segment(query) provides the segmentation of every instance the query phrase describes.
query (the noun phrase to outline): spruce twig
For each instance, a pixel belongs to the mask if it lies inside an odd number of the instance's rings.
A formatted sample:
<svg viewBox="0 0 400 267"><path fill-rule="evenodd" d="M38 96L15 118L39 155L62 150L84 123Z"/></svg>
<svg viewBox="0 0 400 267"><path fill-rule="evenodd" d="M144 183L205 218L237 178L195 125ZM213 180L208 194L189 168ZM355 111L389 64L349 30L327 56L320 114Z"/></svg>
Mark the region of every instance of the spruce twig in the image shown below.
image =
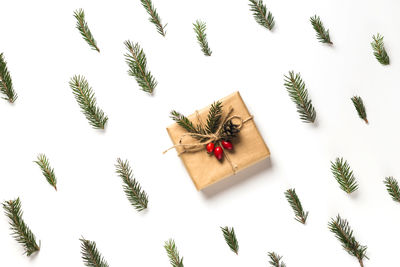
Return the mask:
<svg viewBox="0 0 400 267"><path fill-rule="evenodd" d="M92 267L107 267L109 266L101 254L98 250L94 241L90 241L85 239L82 237L81 239L80 237L81 245L81 250L82 258L84 262L85 266Z"/></svg>
<svg viewBox="0 0 400 267"><path fill-rule="evenodd" d="M286 198L293 210L295 214L295 220L305 225L309 212L304 212L302 205L295 191L295 189L288 189L285 193Z"/></svg>
<svg viewBox="0 0 400 267"><path fill-rule="evenodd" d="M358 243L353 235L353 230L351 229L347 220L340 217L338 214L336 218L332 218L328 225L329 230L334 233L336 237L340 242L345 250L351 255L357 258L359 262L361 267L363 267L363 258L369 259L366 255L367 246L363 246Z"/></svg>
<svg viewBox="0 0 400 267"><path fill-rule="evenodd" d="M169 240L165 242L164 247L167 253L172 267L184 267L183 262L183 256L182 259L179 255L179 253L175 244L175 242L173 239L169 239Z"/></svg>
<svg viewBox="0 0 400 267"><path fill-rule="evenodd" d="M158 33L165 37L166 33L165 29L167 25L168 24L162 25L161 20L158 14L156 9L153 4L151 0L141 0L141 2L143 6L146 10L147 12L150 16L149 21L155 25L157 29Z"/></svg>
<svg viewBox="0 0 400 267"><path fill-rule="evenodd" d="M39 251L40 249L36 242L36 238L30 229L26 224L22 218L23 214L21 207L21 203L19 198L14 200L6 201L2 204L6 216L8 217L11 231L12 231L12 235L17 242L23 245L26 255L29 256L34 253Z"/></svg>
<svg viewBox="0 0 400 267"><path fill-rule="evenodd" d="M206 23L202 21L198 20L194 23L193 24L195 33L196 33L197 38L198 42L201 47L201 49L205 56L211 56L212 52L209 46L206 33Z"/></svg>
<svg viewBox="0 0 400 267"><path fill-rule="evenodd" d="M6 96L2 98L13 104L18 97L18 96L16 92L14 90L12 81L11 76L9 72L7 67L7 63L4 57L3 53L0 53L0 92Z"/></svg>
<svg viewBox="0 0 400 267"><path fill-rule="evenodd" d="M270 263L272 267L286 267L286 264L280 260L282 259L282 256L279 255L274 252L269 252L268 255L270 259L269 263Z"/></svg>
<svg viewBox="0 0 400 267"><path fill-rule="evenodd" d="M373 41L371 44L371 45L373 49L375 58L383 65L389 65L390 61L389 57L384 46L383 37L378 33L377 35L373 35Z"/></svg>
<svg viewBox="0 0 400 267"><path fill-rule="evenodd" d="M229 228L228 226L224 227L221 227L221 229L223 233L224 238L226 242L230 248L234 253L238 254L239 247L238 242L236 237L235 232L233 227Z"/></svg>
<svg viewBox="0 0 400 267"><path fill-rule="evenodd" d="M207 133L215 133L219 127L222 115L222 108L223 106L221 102L219 101L212 104L209 111L206 124L206 129Z"/></svg>
<svg viewBox="0 0 400 267"><path fill-rule="evenodd" d="M92 34L85 19L85 14L83 9L79 9L74 11L74 16L77 20L76 27L78 29L82 36L84 40L88 43L92 50L96 50L96 51L100 52L99 47L98 49L97 43Z"/></svg>
<svg viewBox="0 0 400 267"><path fill-rule="evenodd" d="M96 129L104 129L105 125L108 120L108 118L104 113L97 105L96 99L93 91L84 77L79 75L75 75L70 81L69 84L78 103L82 111L91 125Z"/></svg>
<svg viewBox="0 0 400 267"><path fill-rule="evenodd" d="M366 112L364 104L362 98L359 96L353 96L351 99L353 103L360 118L364 120L367 124L369 123L368 121Z"/></svg>
<svg viewBox="0 0 400 267"><path fill-rule="evenodd" d="M335 162L331 162L331 170L335 178L339 184L341 189L347 193L349 194L357 190L358 188L358 184L348 163L342 158L336 158Z"/></svg>
<svg viewBox="0 0 400 267"><path fill-rule="evenodd" d="M36 161L34 161L41 169L43 174L50 185L53 186L56 191L57 191L57 180L53 168L51 168L48 158L43 154L39 154Z"/></svg>
<svg viewBox="0 0 400 267"><path fill-rule="evenodd" d="M285 81L284 85L286 88L292 101L296 104L297 111L300 115L300 119L304 122L309 123L314 123L316 116L316 112L312 104L312 102L308 97L308 92L302 79L300 73L294 74L294 72L290 71L288 76L285 75Z"/></svg>
<svg viewBox="0 0 400 267"><path fill-rule="evenodd" d="M275 24L274 18L271 12L267 10L266 6L263 2L263 0L249 0L250 11L254 12L253 13L253 16L257 23L269 30L272 30Z"/></svg>
<svg viewBox="0 0 400 267"><path fill-rule="evenodd" d="M124 43L128 51L125 55L125 60L129 67L128 74L131 76L133 76L143 91L152 94L154 90L157 85L157 81L155 79L152 75L150 71L147 70L147 59L145 54L143 50L138 43L134 43L128 40L124 42Z"/></svg>
<svg viewBox="0 0 400 267"><path fill-rule="evenodd" d="M319 16L316 15L312 17L311 16L310 21L313 27L316 32L316 36L318 40L322 43L326 43L331 45L333 44L330 39L329 30L325 30L325 28Z"/></svg>
<svg viewBox="0 0 400 267"><path fill-rule="evenodd" d="M131 204L134 206L137 211L141 211L147 208L148 202L148 196L144 190L142 190L141 185L136 180L133 176L131 168L127 159L124 163L119 157L117 160L117 164L115 165L117 174L118 174L124 183L123 188L126 195Z"/></svg>
<svg viewBox="0 0 400 267"><path fill-rule="evenodd" d="M392 177L386 177L384 181L384 183L388 192L394 201L399 202L400 202L400 188L397 180Z"/></svg>

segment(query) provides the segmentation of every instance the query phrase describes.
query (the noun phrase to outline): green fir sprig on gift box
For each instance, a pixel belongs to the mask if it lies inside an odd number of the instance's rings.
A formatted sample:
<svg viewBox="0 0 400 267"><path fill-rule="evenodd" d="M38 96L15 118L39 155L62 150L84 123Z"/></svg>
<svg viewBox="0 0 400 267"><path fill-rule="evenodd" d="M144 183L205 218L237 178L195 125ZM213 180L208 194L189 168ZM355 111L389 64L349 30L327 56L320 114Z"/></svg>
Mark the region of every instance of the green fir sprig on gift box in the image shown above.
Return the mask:
<svg viewBox="0 0 400 267"><path fill-rule="evenodd" d="M272 267L286 267L286 265L285 263L281 261L282 257L274 252L269 252L268 255L270 259L269 262Z"/></svg>
<svg viewBox="0 0 400 267"><path fill-rule="evenodd" d="M239 247L235 232L233 227L224 226L226 227L221 227L222 232L225 240L230 249L235 253L238 254Z"/></svg>
<svg viewBox="0 0 400 267"><path fill-rule="evenodd" d="M200 46L202 51L205 56L211 56L212 52L210 48L208 43L206 31L207 27L206 28L206 23L200 20L198 20L194 23L193 24L195 33L196 33L197 40Z"/></svg>
<svg viewBox="0 0 400 267"><path fill-rule="evenodd" d="M400 188L397 180L392 177L386 177L384 181L384 183L389 194L395 202L400 202Z"/></svg>
<svg viewBox="0 0 400 267"><path fill-rule="evenodd" d="M2 205L6 216L8 217L11 231L12 231L12 235L17 242L21 244L24 248L24 253L29 256L36 252L40 251L40 246L37 244L35 236L30 229L26 224L22 218L23 214L21 207L21 203L19 198L13 200L5 201Z"/></svg>
<svg viewBox="0 0 400 267"><path fill-rule="evenodd" d="M74 11L74 16L77 20L76 27L78 29L82 36L84 40L88 43L92 50L96 50L96 51L100 52L100 50L97 45L97 43L92 34L85 19L85 14L83 9L79 9Z"/></svg>
<svg viewBox="0 0 400 267"><path fill-rule="evenodd" d="M357 190L358 188L358 184L349 165L347 161L342 158L336 158L335 162L331 162L331 170L335 178L339 184L341 189L347 193L350 194Z"/></svg>
<svg viewBox="0 0 400 267"><path fill-rule="evenodd" d="M287 200L292 208L295 214L295 220L305 225L309 212L305 212L295 190L296 189L289 189L285 192L285 196Z"/></svg>
<svg viewBox="0 0 400 267"><path fill-rule="evenodd" d="M363 267L363 260L368 258L366 255L367 246L360 245L353 235L353 231L349 225L348 221L346 219L342 219L338 214L336 218L332 218L328 225L329 230L334 233L336 237L340 242L345 250L351 255L357 258L361 267Z"/></svg>
<svg viewBox="0 0 400 267"><path fill-rule="evenodd" d="M7 63L4 57L3 53L0 53L0 92L4 95L3 99L4 99L13 104L18 97L18 96L16 92L14 90L12 81L11 76L9 72L7 67Z"/></svg>
<svg viewBox="0 0 400 267"><path fill-rule="evenodd" d="M146 209L148 205L148 196L136 179L133 176L131 168L128 161L122 161L119 157L117 160L117 164L115 165L116 169L116 173L120 176L124 184L123 189L129 201L132 205L137 211L141 211Z"/></svg>
<svg viewBox="0 0 400 267"><path fill-rule="evenodd" d="M210 108L207 118L206 127L206 129L205 129L207 133L215 133L217 130L219 128L222 115L222 104L219 100L218 102L213 103Z"/></svg>
<svg viewBox="0 0 400 267"><path fill-rule="evenodd" d="M275 24L274 18L271 12L267 10L266 6L263 2L263 0L249 0L250 11L253 13L253 16L257 23L269 30L272 30Z"/></svg>
<svg viewBox="0 0 400 267"><path fill-rule="evenodd" d="M82 258L84 262L85 266L92 267L108 267L109 265L98 250L95 242L93 241L86 240L84 237L80 238L81 244L81 250Z"/></svg>
<svg viewBox="0 0 400 267"><path fill-rule="evenodd" d="M149 21L155 25L158 33L165 37L166 33L165 29L167 25L168 24L163 25L161 21L161 19L158 13L151 0L141 0L142 5L150 16L149 19Z"/></svg>
<svg viewBox="0 0 400 267"><path fill-rule="evenodd" d="M373 35L373 42L371 43L374 53L373 53L375 57L378 61L380 63L383 65L388 65L390 64L390 60L388 55L384 46L384 44L383 39L385 38L378 33L377 35Z"/></svg>
<svg viewBox="0 0 400 267"><path fill-rule="evenodd" d="M319 16L316 15L312 17L311 16L310 21L313 27L316 32L316 36L318 40L322 43L326 43L331 45L333 44L331 40L330 39L329 30L326 30Z"/></svg>
<svg viewBox="0 0 400 267"><path fill-rule="evenodd" d="M369 123L367 117L366 111L362 98L359 96L353 96L351 99L358 114L360 118L364 120L367 124Z"/></svg>
<svg viewBox="0 0 400 267"><path fill-rule="evenodd" d="M39 154L36 161L34 161L40 168L42 171L43 177L44 175L46 179L51 186L53 186L56 191L57 191L57 181L54 170L55 169L51 168L48 158L43 154Z"/></svg>
<svg viewBox="0 0 400 267"><path fill-rule="evenodd" d="M184 267L183 262L183 257L180 257L179 253L176 246L175 242L173 239L169 239L169 240L165 242L164 247L166 251L170 261L171 266L174 267Z"/></svg>

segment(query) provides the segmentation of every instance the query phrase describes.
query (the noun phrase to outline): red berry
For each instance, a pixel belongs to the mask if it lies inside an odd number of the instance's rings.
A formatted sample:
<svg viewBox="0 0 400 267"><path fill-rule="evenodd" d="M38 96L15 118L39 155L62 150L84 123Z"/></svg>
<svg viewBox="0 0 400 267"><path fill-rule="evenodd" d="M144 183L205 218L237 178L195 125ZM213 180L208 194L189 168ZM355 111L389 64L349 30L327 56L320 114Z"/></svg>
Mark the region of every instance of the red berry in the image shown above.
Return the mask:
<svg viewBox="0 0 400 267"><path fill-rule="evenodd" d="M214 150L214 153L215 157L219 160L221 160L223 155L223 151L221 146L217 146Z"/></svg>
<svg viewBox="0 0 400 267"><path fill-rule="evenodd" d="M214 147L215 147L214 143L211 142L207 144L206 149L208 153L212 153L214 151Z"/></svg>
<svg viewBox="0 0 400 267"><path fill-rule="evenodd" d="M227 141L221 141L222 146L226 149L228 150L232 150L233 148L233 144L231 142Z"/></svg>

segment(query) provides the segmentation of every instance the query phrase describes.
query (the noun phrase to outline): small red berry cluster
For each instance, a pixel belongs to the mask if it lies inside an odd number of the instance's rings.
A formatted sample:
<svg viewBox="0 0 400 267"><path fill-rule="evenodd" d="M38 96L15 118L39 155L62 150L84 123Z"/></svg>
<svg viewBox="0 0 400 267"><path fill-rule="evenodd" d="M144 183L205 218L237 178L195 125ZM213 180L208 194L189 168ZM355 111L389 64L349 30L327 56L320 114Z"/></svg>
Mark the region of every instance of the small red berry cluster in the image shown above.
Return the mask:
<svg viewBox="0 0 400 267"><path fill-rule="evenodd" d="M223 156L224 151L223 148L227 150L233 150L233 144L229 141L221 140L223 141L217 142L221 144L220 145L215 147L215 143L211 142L206 145L206 149L209 154L214 153L214 156L219 160L221 160ZM222 144L222 148L221 146Z"/></svg>

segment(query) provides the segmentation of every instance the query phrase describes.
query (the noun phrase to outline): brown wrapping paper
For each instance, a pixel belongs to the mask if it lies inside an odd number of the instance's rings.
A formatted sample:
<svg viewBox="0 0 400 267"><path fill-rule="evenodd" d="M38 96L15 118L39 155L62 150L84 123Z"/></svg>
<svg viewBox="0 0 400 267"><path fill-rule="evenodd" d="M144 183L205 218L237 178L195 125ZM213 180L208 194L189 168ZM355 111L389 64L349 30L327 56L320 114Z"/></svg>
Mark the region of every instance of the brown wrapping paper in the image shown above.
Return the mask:
<svg viewBox="0 0 400 267"><path fill-rule="evenodd" d="M212 155L208 154L205 149L195 152L186 152L179 155L185 166L197 189L201 190L208 186L234 174L232 166L225 157L220 162ZM246 121L237 137L233 139L234 150L228 151L225 150L232 164L237 165L236 173L268 157L270 152L266 144L260 134L253 119ZM225 114L230 106L234 108L231 115L238 115L244 120L249 119L251 116L238 91L220 100ZM174 145L177 145L181 136L188 132L182 128L178 124L174 123L166 129ZM201 119L204 123L206 120L210 106L209 106L198 111ZM197 115L193 114L187 117L195 124L199 123L196 116ZM178 153L184 150L182 147L176 147ZM197 142L193 138L190 143Z"/></svg>

